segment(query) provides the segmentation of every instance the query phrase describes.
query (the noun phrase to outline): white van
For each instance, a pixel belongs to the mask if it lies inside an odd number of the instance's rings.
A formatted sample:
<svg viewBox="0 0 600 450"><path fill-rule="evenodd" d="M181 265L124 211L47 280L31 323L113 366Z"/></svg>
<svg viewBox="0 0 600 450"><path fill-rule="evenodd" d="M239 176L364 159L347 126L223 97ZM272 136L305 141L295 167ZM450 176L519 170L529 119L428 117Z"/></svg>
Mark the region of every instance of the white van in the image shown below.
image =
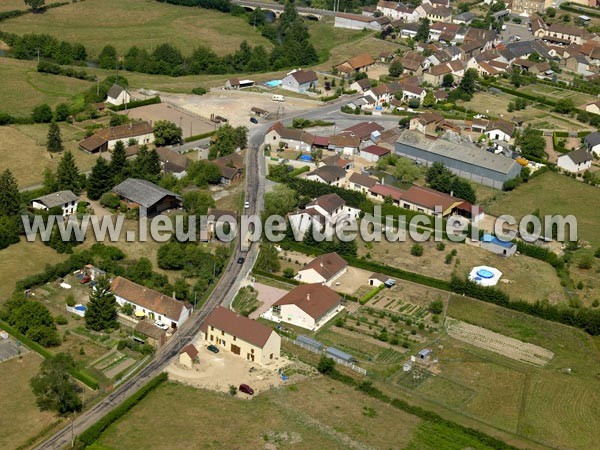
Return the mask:
<svg viewBox="0 0 600 450"><path fill-rule="evenodd" d="M281 102L285 102L285 97L282 95L278 95L276 94L272 96L272 100L275 101Z"/></svg>

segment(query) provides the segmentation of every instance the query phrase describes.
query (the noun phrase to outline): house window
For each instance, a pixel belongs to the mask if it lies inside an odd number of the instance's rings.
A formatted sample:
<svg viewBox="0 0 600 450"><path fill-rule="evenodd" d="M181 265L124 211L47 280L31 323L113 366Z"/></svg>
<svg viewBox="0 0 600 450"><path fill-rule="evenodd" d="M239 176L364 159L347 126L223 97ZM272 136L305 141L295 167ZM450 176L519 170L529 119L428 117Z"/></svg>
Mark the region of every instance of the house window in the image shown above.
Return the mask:
<svg viewBox="0 0 600 450"><path fill-rule="evenodd" d="M233 341L236 341L236 336L233 336Z"/></svg>
<svg viewBox="0 0 600 450"><path fill-rule="evenodd" d="M254 352L254 348L252 348L251 351L252 355Z"/></svg>
<svg viewBox="0 0 600 450"><path fill-rule="evenodd" d="M211 328L211 331L214 331L214 326L209 327Z"/></svg>
<svg viewBox="0 0 600 450"><path fill-rule="evenodd" d="M224 331L222 329L221 333L224 337L225 334Z"/></svg>
<svg viewBox="0 0 600 450"><path fill-rule="evenodd" d="M273 359L273 355L271 352L270 357L271 361Z"/></svg>

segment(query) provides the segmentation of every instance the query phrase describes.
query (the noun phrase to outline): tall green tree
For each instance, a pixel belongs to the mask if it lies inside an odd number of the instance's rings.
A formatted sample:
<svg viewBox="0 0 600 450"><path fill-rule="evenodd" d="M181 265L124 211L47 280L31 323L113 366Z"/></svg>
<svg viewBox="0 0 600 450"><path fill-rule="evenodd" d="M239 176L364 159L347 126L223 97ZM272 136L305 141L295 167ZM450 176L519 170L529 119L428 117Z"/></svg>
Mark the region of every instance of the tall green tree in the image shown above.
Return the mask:
<svg viewBox="0 0 600 450"><path fill-rule="evenodd" d="M69 106L64 103L60 103L62 104L57 105L55 111L55 120L58 122L62 122L66 120L69 116L70 112Z"/></svg>
<svg viewBox="0 0 600 450"><path fill-rule="evenodd" d="M71 355L64 353L60 353L53 357L45 359L42 363L39 372L30 382L38 407L43 411L54 411L61 415L65 415L81 410L82 404L79 394L80 389L77 385L71 378L69 374L70 371L76 369L76 365Z"/></svg>
<svg viewBox="0 0 600 450"><path fill-rule="evenodd" d="M44 5L45 4L45 0L24 0L24 3L28 6L35 12L39 11Z"/></svg>
<svg viewBox="0 0 600 450"><path fill-rule="evenodd" d="M281 267L277 251L273 245L269 243L265 243L261 245L261 249L258 257L256 263L256 268L263 271L270 272L274 272L279 271Z"/></svg>
<svg viewBox="0 0 600 450"><path fill-rule="evenodd" d="M115 297L110 290L110 280L106 277L102 276L98 280L91 292L85 315L86 327L96 331L110 330L118 328L117 315L117 303Z"/></svg>
<svg viewBox="0 0 600 450"><path fill-rule="evenodd" d="M175 145L183 143L182 128L178 127L175 123L165 120L160 120L155 123L154 128L155 144L158 146Z"/></svg>
<svg viewBox="0 0 600 450"><path fill-rule="evenodd" d="M425 18L419 22L419 24L416 35L414 39L420 42L425 42L429 39L430 27L430 23L429 19Z"/></svg>
<svg viewBox="0 0 600 450"><path fill-rule="evenodd" d="M7 216L9 217L18 215L20 208L20 195L18 185L12 173L8 168L0 176L0 217Z"/></svg>
<svg viewBox="0 0 600 450"><path fill-rule="evenodd" d="M87 183L87 194L90 199L97 200L105 193L109 191L113 186L113 177L109 165L103 157L99 157L96 161L96 163L92 169L90 176Z"/></svg>
<svg viewBox="0 0 600 450"><path fill-rule="evenodd" d="M106 45L102 50L99 56L98 60L99 66L103 69L114 70L117 66L117 53L115 48L111 45Z"/></svg>
<svg viewBox="0 0 600 450"><path fill-rule="evenodd" d="M473 95L475 91L475 83L478 78L477 70L471 68L466 71L464 76L460 83L459 88L464 92L470 95Z"/></svg>
<svg viewBox="0 0 600 450"><path fill-rule="evenodd" d="M56 177L56 181L57 189L62 190L70 190L75 193L79 193L80 186L79 171L77 167L73 156L70 151L65 151L57 168Z"/></svg>
<svg viewBox="0 0 600 450"><path fill-rule="evenodd" d="M61 133L60 128L56 122L52 122L49 126L47 137L47 150L50 152L62 152L63 148Z"/></svg>
<svg viewBox="0 0 600 450"><path fill-rule="evenodd" d="M35 107L32 112L32 118L33 122L38 123L50 123L53 118L53 114L51 108L46 104L42 104Z"/></svg>
<svg viewBox="0 0 600 450"><path fill-rule="evenodd" d="M121 141L117 141L113 150L110 165L110 171L113 178L113 182L116 184L120 183L125 177L125 172L127 168L126 151L124 143Z"/></svg>
<svg viewBox="0 0 600 450"><path fill-rule="evenodd" d="M389 75L393 77L398 77L403 73L404 69L400 60L396 59L390 64L389 69Z"/></svg>

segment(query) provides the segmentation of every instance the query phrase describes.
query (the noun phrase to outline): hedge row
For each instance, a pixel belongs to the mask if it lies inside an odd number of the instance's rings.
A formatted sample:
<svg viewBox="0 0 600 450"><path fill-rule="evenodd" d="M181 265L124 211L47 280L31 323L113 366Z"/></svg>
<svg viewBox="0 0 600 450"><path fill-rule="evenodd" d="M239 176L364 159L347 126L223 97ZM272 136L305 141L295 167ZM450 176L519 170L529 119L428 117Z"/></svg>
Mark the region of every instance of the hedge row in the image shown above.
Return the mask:
<svg viewBox="0 0 600 450"><path fill-rule="evenodd" d="M359 302L362 305L366 304L366 303L381 291L385 287L384 285L380 285L369 292L360 299Z"/></svg>
<svg viewBox="0 0 600 450"><path fill-rule="evenodd" d="M121 111L127 109L132 109L138 107L155 104L161 103L161 100L159 96L155 96L145 100L133 101L126 104L118 105L112 105L107 107L113 111Z"/></svg>
<svg viewBox="0 0 600 450"><path fill-rule="evenodd" d="M163 383L168 380L168 375L164 372L154 378L146 384L139 390L121 404L107 414L81 434L78 439L87 446L94 444L100 437L103 431L116 421L123 416L151 392Z"/></svg>
<svg viewBox="0 0 600 450"><path fill-rule="evenodd" d="M291 171L288 175L292 177L295 177L302 174L303 173L311 171L309 166L304 166L299 168L298 168Z"/></svg>
<svg viewBox="0 0 600 450"><path fill-rule="evenodd" d="M418 406L412 405L405 401L397 398L393 398L387 395L377 388L369 381L358 382L355 378L349 375L343 374L335 369L328 375L332 378L353 387L371 397L388 404L398 409L432 423L439 423L449 428L477 439L480 443L488 447L498 450L517 450L517 448L508 444L503 441L488 435L478 430L461 425L446 419L435 413L424 409Z"/></svg>
<svg viewBox="0 0 600 450"><path fill-rule="evenodd" d="M504 86L499 84L489 83L488 86L491 87L496 88L506 93L519 97L535 102L544 104L553 107L557 104L556 103L544 97L540 97L533 95L527 94Z"/></svg>
<svg viewBox="0 0 600 450"><path fill-rule="evenodd" d="M217 132L214 130L209 132L208 132L191 136L188 137L184 139L184 142L190 142L207 138L212 136Z"/></svg>
<svg viewBox="0 0 600 450"><path fill-rule="evenodd" d="M586 15L592 17L600 17L600 12L597 11L592 9L575 6L574 5L573 7L571 2L566 2L559 5L560 9L567 11Z"/></svg>
<svg viewBox="0 0 600 450"><path fill-rule="evenodd" d="M33 341L26 336L20 333L8 324L5 322L0 320L0 328L8 333L23 344L47 359L50 359L54 357L54 353L53 353L39 344ZM99 386L98 381L93 376L83 369L71 370L69 373L74 377L92 389L96 390Z"/></svg>

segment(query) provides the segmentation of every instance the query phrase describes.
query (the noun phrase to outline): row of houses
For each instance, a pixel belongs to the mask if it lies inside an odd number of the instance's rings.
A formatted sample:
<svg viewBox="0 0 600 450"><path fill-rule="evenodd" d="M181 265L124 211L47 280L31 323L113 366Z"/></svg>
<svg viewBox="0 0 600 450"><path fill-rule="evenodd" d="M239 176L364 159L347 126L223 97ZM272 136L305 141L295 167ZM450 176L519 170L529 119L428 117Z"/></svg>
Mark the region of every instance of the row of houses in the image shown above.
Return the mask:
<svg viewBox="0 0 600 450"><path fill-rule="evenodd" d="M394 21L403 21L409 23L414 23L426 18L431 22L451 22L453 13L450 7L450 2L446 0L423 0L419 6L415 7L397 2L384 0L380 0L377 5L377 10L384 16Z"/></svg>

